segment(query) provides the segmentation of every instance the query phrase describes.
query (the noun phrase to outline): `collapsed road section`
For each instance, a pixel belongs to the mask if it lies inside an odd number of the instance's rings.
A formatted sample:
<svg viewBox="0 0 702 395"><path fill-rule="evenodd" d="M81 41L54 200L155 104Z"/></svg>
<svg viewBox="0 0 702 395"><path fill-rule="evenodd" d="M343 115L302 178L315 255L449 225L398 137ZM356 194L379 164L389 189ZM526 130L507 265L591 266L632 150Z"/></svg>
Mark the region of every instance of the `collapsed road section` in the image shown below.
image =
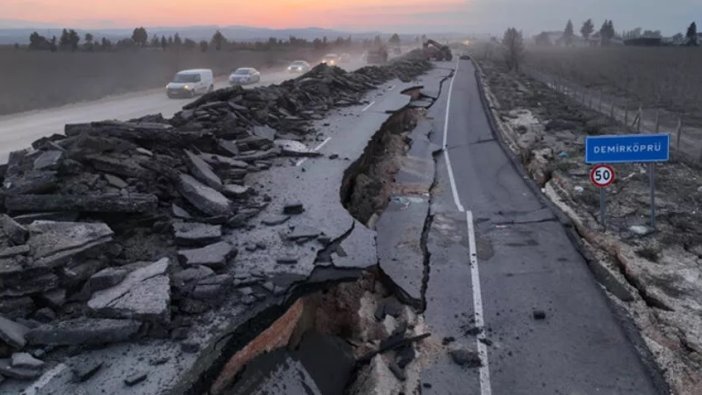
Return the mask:
<svg viewBox="0 0 702 395"><path fill-rule="evenodd" d="M364 68L352 74L322 65L303 76L280 85L248 90L233 87L203 96L167 121L157 114L128 122L107 121L66 126L66 134L39 139L29 149L12 153L2 172L3 186L0 249L0 388L3 392L52 393L235 393L255 371L281 372L279 363L269 370L244 367L267 366L258 356L293 343L303 349L339 350L338 335L367 326L349 325L331 331L317 321L303 325L309 315L339 321L325 307L325 292L335 295L339 282L357 280L354 296L366 290L379 296L373 314L393 336L373 346L356 347L354 360L374 364L374 356L389 350L404 350L423 335L410 310L396 303L382 285L372 286L373 273L361 277L362 270L376 265L375 233L356 221L342 206L338 194L346 171L391 114L407 106L411 98L401 92L418 84L410 81L431 68L421 53L412 53L385 66ZM278 355L289 368L309 370L314 361L300 365L301 355ZM311 380L321 389L328 388L314 368ZM334 298L337 310L343 305L341 296ZM352 300L359 306L365 299L360 296Z"/></svg>

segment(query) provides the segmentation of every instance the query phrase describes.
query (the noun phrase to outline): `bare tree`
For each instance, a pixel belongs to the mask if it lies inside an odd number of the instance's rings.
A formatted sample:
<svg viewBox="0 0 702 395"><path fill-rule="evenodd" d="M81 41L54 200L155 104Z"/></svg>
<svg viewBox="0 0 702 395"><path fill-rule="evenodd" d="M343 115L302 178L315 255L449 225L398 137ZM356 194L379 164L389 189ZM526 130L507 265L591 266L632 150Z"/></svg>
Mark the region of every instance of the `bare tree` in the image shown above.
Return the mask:
<svg viewBox="0 0 702 395"><path fill-rule="evenodd" d="M509 28L505 33L502 40L502 44L505 50L505 58L507 66L510 70L519 71L519 67L524 57L525 50L522 33L514 28Z"/></svg>

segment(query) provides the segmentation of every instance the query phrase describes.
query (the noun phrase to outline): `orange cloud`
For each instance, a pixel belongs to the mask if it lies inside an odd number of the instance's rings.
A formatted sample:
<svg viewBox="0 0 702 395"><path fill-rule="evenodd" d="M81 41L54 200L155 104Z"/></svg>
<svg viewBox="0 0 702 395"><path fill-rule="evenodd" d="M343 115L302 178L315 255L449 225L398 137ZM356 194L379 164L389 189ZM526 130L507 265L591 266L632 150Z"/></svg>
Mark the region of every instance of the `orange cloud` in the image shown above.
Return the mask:
<svg viewBox="0 0 702 395"><path fill-rule="evenodd" d="M416 21L413 16L424 13L453 12L464 10L468 4L466 0L442 0L438 2L429 0L356 0L352 1L328 0L258 0L252 1L210 0L59 0L3 0L3 18L18 19L54 23L58 25L95 28L105 24L124 26L144 25L149 26L188 25L240 25L263 26L277 28L318 26L322 27L371 26L381 28L385 25L394 25Z"/></svg>

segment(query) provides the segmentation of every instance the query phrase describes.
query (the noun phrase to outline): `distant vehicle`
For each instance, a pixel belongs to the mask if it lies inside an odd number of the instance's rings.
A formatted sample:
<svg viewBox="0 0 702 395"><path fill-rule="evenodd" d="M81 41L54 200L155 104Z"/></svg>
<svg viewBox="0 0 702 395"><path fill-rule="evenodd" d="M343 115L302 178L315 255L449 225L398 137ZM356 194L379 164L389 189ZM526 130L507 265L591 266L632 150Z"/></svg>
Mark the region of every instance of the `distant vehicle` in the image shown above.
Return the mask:
<svg viewBox="0 0 702 395"><path fill-rule="evenodd" d="M423 50L426 58L431 60L442 61L451 61L453 57L452 53L450 49L447 45L443 45L433 40L429 39L423 43Z"/></svg>
<svg viewBox="0 0 702 395"><path fill-rule="evenodd" d="M241 85L245 85L260 82L261 78L260 72L254 68L245 67L236 69L229 77L229 82L232 86Z"/></svg>
<svg viewBox="0 0 702 395"><path fill-rule="evenodd" d="M337 65L340 61L340 59L338 55L331 53L332 54L328 54L323 57L321 63L325 64L329 66L333 66Z"/></svg>
<svg viewBox="0 0 702 395"><path fill-rule="evenodd" d="M471 59L469 55L465 54L464 54L460 56L460 59L463 60L469 60Z"/></svg>
<svg viewBox="0 0 702 395"><path fill-rule="evenodd" d="M298 60L293 62L287 67L288 72L293 73L299 73L303 74L307 72L311 69L311 65L308 62L300 60Z"/></svg>
<svg viewBox="0 0 702 395"><path fill-rule="evenodd" d="M166 91L168 98L186 97L193 97L198 94L203 94L214 90L214 86L213 73L211 69L191 69L180 71L174 76L173 81L166 85Z"/></svg>

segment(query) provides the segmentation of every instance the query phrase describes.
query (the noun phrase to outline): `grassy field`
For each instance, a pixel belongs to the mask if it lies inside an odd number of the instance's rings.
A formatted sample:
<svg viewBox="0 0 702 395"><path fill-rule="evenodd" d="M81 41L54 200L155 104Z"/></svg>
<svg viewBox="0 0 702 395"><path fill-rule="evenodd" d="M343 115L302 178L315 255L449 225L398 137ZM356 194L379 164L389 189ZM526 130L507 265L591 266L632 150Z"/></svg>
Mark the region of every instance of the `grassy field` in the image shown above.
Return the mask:
<svg viewBox="0 0 702 395"><path fill-rule="evenodd" d="M526 54L525 67L537 70L580 84L584 87L601 91L627 100L631 106L658 107L674 113L684 114L686 118L702 119L702 48L674 47L611 47L589 48L539 47L529 47Z"/></svg>
<svg viewBox="0 0 702 395"><path fill-rule="evenodd" d="M300 58L313 61L323 55L310 49L258 51L241 50L204 53L196 50L188 51L131 50L116 52L54 52L15 50L10 47L0 47L0 68L3 72L3 86L0 92L0 114L7 114L62 105L78 101L91 100L110 95L164 86L178 70L199 67L212 68L217 76L227 73L238 67L247 66L262 68L288 65L290 61Z"/></svg>

